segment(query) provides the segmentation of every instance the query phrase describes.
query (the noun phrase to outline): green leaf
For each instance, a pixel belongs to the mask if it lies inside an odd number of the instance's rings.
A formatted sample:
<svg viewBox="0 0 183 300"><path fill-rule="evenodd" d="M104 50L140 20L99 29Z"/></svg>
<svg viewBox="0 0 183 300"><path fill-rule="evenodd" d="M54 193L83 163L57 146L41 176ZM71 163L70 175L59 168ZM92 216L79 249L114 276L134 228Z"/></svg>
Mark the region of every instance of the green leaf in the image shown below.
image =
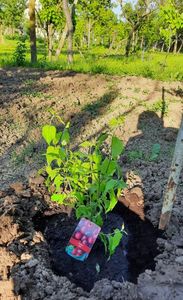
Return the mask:
<svg viewBox="0 0 183 300"><path fill-rule="evenodd" d="M92 144L94 143L87 141L84 142L79 145L84 148L88 148L94 145Z"/></svg>
<svg viewBox="0 0 183 300"><path fill-rule="evenodd" d="M50 144L55 138L56 134L56 130L55 126L49 125L45 125L42 129L42 135L45 140L46 141L49 146Z"/></svg>
<svg viewBox="0 0 183 300"><path fill-rule="evenodd" d="M107 235L101 232L99 236L101 240L104 245L105 251L105 253L107 253L108 245L108 240Z"/></svg>
<svg viewBox="0 0 183 300"><path fill-rule="evenodd" d="M59 148L59 156L63 161L66 157L66 152L63 148Z"/></svg>
<svg viewBox="0 0 183 300"><path fill-rule="evenodd" d="M85 195L79 192L73 192L72 196L73 195L80 203L83 203L85 197L83 196Z"/></svg>
<svg viewBox="0 0 183 300"><path fill-rule="evenodd" d="M56 133L55 139L53 141L54 145L57 145L59 142L61 138L62 134L62 132L57 132L59 133Z"/></svg>
<svg viewBox="0 0 183 300"><path fill-rule="evenodd" d="M112 189L109 193L110 201L109 206L106 211L107 214L108 212L113 210L113 209L116 205L118 201L116 196L113 190Z"/></svg>
<svg viewBox="0 0 183 300"><path fill-rule="evenodd" d="M124 148L124 146L121 140L120 141L117 137L113 136L112 138L111 151L112 158L115 159L123 152Z"/></svg>
<svg viewBox="0 0 183 300"><path fill-rule="evenodd" d="M50 165L52 161L59 158L59 153L60 147L48 146L46 153L46 157L48 165L49 163Z"/></svg>
<svg viewBox="0 0 183 300"><path fill-rule="evenodd" d="M64 146L65 146L69 143L70 139L70 137L69 132L67 128L64 128L64 130L62 134L61 140L61 144Z"/></svg>
<svg viewBox="0 0 183 300"><path fill-rule="evenodd" d="M58 169L52 169L51 166L47 166L46 168L46 172L47 172L51 180L53 180L55 178L59 171Z"/></svg>
<svg viewBox="0 0 183 300"><path fill-rule="evenodd" d="M96 142L98 148L99 147L100 147L107 138L108 137L108 133L102 133L97 139L97 144Z"/></svg>
<svg viewBox="0 0 183 300"><path fill-rule="evenodd" d="M56 191L58 192L62 183L64 182L64 178L59 174L55 177L54 182L54 183L56 187Z"/></svg>
<svg viewBox="0 0 183 300"><path fill-rule="evenodd" d="M100 170L101 169L102 174L111 175L111 176L115 173L116 169L117 166L115 161L109 160L108 158L104 158L106 159L102 162L101 166Z"/></svg>
<svg viewBox="0 0 183 300"><path fill-rule="evenodd" d="M110 235L108 236L109 244L109 252L110 256L114 254L114 253L122 238L123 234L119 229L115 229L114 234L115 235Z"/></svg>
<svg viewBox="0 0 183 300"><path fill-rule="evenodd" d="M88 156L84 153L80 151L76 151L75 154L79 159L83 159Z"/></svg>
<svg viewBox="0 0 183 300"><path fill-rule="evenodd" d="M91 156L93 164L94 162L93 168L98 170L99 165L100 166L102 159L102 155L97 153L96 150Z"/></svg>
<svg viewBox="0 0 183 300"><path fill-rule="evenodd" d="M151 160L152 161L157 159L160 153L161 146L159 146L161 145L157 143L153 145L151 153L149 160Z"/></svg>
<svg viewBox="0 0 183 300"><path fill-rule="evenodd" d="M67 196L64 194L54 194L51 196L51 200L60 204L60 205L63 204L63 203Z"/></svg>
<svg viewBox="0 0 183 300"><path fill-rule="evenodd" d="M119 126L124 123L125 119L125 117L124 116L121 116L114 118L109 121L109 126L113 128L114 126L114 128Z"/></svg>
<svg viewBox="0 0 183 300"><path fill-rule="evenodd" d="M82 217L86 217L86 218L90 219L92 214L92 210L90 206L80 205L80 206L76 208L76 218L78 219Z"/></svg>
<svg viewBox="0 0 183 300"><path fill-rule="evenodd" d="M99 213L92 219L94 223L95 223L99 226L102 227L103 223L103 220L100 213Z"/></svg>
<svg viewBox="0 0 183 300"><path fill-rule="evenodd" d="M112 179L110 179L107 183L105 189L104 193L105 192L106 194L109 190L114 189L114 186L115 188L118 184L118 180Z"/></svg>
<svg viewBox="0 0 183 300"><path fill-rule="evenodd" d="M89 162L86 162L82 164L82 167L86 170L90 170L91 167Z"/></svg>
<svg viewBox="0 0 183 300"><path fill-rule="evenodd" d="M70 127L70 121L69 123L68 121L65 127L65 128L69 129Z"/></svg>

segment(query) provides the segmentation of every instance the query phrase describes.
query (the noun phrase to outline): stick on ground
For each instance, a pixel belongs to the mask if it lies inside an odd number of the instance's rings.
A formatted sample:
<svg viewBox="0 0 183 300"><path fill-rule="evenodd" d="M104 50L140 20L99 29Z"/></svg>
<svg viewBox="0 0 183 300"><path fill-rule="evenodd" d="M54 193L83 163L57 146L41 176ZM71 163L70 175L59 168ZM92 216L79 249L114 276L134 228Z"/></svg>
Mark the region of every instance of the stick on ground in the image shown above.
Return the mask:
<svg viewBox="0 0 183 300"><path fill-rule="evenodd" d="M173 158L171 166L170 173L167 186L164 195L163 205L159 223L159 229L164 230L168 224L170 220L171 215L174 201L175 201L176 197L176 191L178 184L179 179L183 164L183 116L180 128L178 134L175 149Z"/></svg>

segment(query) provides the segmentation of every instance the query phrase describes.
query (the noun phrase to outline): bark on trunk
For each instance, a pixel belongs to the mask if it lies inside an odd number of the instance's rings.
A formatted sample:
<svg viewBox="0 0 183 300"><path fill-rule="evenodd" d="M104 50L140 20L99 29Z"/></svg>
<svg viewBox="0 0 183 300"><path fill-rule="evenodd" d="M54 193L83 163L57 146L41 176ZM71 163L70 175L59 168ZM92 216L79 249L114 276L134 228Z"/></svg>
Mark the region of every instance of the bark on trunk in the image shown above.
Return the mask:
<svg viewBox="0 0 183 300"><path fill-rule="evenodd" d="M63 10L66 18L66 22L68 30L68 62L70 65L73 61L73 29L74 31L73 24L72 15L70 10L69 7L68 0L63 0Z"/></svg>
<svg viewBox="0 0 183 300"><path fill-rule="evenodd" d="M30 41L31 59L31 63L35 63L37 60L37 56L36 39L36 26L35 9L35 0L29 0L29 23L30 37Z"/></svg>
<svg viewBox="0 0 183 300"><path fill-rule="evenodd" d="M126 47L126 49L125 56L128 57L130 52L132 39L133 37L134 32L134 28L133 27L128 36Z"/></svg>
<svg viewBox="0 0 183 300"><path fill-rule="evenodd" d="M0 43L3 43L4 38L3 37L3 26L4 25L0 24Z"/></svg>
<svg viewBox="0 0 183 300"><path fill-rule="evenodd" d="M178 52L179 54L183 46L183 40L181 40L181 44L178 50Z"/></svg>
<svg viewBox="0 0 183 300"><path fill-rule="evenodd" d="M115 43L116 37L116 33L114 33L112 37L112 40L110 42L109 50L113 50L112 49Z"/></svg>
<svg viewBox="0 0 183 300"><path fill-rule="evenodd" d="M68 32L67 24L66 24L63 31L60 39L59 42L56 52L56 56L55 54L57 61L59 57L65 42Z"/></svg>
<svg viewBox="0 0 183 300"><path fill-rule="evenodd" d="M91 38L91 21L92 20L88 19L88 50L90 48Z"/></svg>
<svg viewBox="0 0 183 300"><path fill-rule="evenodd" d="M172 162L171 167L170 173L166 190L165 189L163 204L162 211L159 224L159 229L164 230L165 228L168 224L170 220L172 210L173 206L176 196L176 191L178 184L179 179L183 164L183 119L182 117L182 121L177 138L174 154Z"/></svg>
<svg viewBox="0 0 183 300"><path fill-rule="evenodd" d="M170 37L169 41L168 52L167 50L168 54L170 52L171 44L171 39Z"/></svg>
<svg viewBox="0 0 183 300"><path fill-rule="evenodd" d="M130 52L132 41L133 39L134 41L136 31L139 29L140 25L140 23L138 22L134 24L128 36L126 47L126 49L125 56L128 57Z"/></svg>
<svg viewBox="0 0 183 300"><path fill-rule="evenodd" d="M59 42L56 52L56 59L58 59L64 45L66 39L68 35L68 30L67 23L66 23L60 39L59 38ZM72 23L75 21L73 21L75 17L75 7L78 1L79 0L74 0L73 4L71 6L71 13ZM75 31L74 24L73 26L73 32Z"/></svg>
<svg viewBox="0 0 183 300"><path fill-rule="evenodd" d="M52 59L53 42L53 24L49 24L48 27L48 58L50 62Z"/></svg>
<svg viewBox="0 0 183 300"><path fill-rule="evenodd" d="M143 50L144 41L144 37L142 36L141 40L140 49Z"/></svg>
<svg viewBox="0 0 183 300"><path fill-rule="evenodd" d="M153 47L153 51L156 51L157 47L157 43L156 41Z"/></svg>
<svg viewBox="0 0 183 300"><path fill-rule="evenodd" d="M173 53L177 53L177 49L178 41L178 37L177 34L175 40L174 44L174 48Z"/></svg>

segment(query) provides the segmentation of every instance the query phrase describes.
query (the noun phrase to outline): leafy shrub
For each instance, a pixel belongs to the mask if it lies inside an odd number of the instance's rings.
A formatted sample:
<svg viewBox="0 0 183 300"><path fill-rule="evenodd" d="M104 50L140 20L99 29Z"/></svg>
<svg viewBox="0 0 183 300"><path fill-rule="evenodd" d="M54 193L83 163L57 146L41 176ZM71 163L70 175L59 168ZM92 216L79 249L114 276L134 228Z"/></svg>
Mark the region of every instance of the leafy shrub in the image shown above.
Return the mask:
<svg viewBox="0 0 183 300"><path fill-rule="evenodd" d="M17 44L17 46L13 55L13 59L16 65L19 66L23 66L25 65L26 51L25 39L21 39Z"/></svg>
<svg viewBox="0 0 183 300"><path fill-rule="evenodd" d="M121 176L121 169L118 163L118 157L123 151L124 147L122 142L115 136L111 136L111 148L107 157L103 155L101 149L105 141L110 136L106 133L102 133L95 142L84 141L80 146L80 150L74 151L69 148L70 137L69 130L69 122L65 125L62 121L64 127L62 131L57 132L56 127L51 125L45 125L42 130L42 134L48 145L45 156L46 156L47 165L45 167L47 175L46 184L48 188L52 193L51 199L60 204L68 205L74 208L77 219L84 217L92 221L102 227L104 215L113 210L117 202L118 195L120 195L122 190L126 185ZM108 245L110 255L114 254L113 253L111 242L107 243L109 241L108 236L104 240L104 232L102 235L102 240L106 246ZM112 234L111 239L112 242L112 235L114 240L119 239L120 235L122 239L122 229L121 234L117 234L117 231ZM113 246L118 245L117 241Z"/></svg>
<svg viewBox="0 0 183 300"><path fill-rule="evenodd" d="M128 160L131 162L137 159L142 159L144 155L142 151L134 150L130 151L128 153Z"/></svg>
<svg viewBox="0 0 183 300"><path fill-rule="evenodd" d="M154 78L154 73L152 69L147 65L145 65L142 71L142 75L147 78Z"/></svg>
<svg viewBox="0 0 183 300"><path fill-rule="evenodd" d="M157 159L160 153L161 148L160 144L156 143L154 144L153 145L151 151L151 153L149 159L151 161L153 161Z"/></svg>
<svg viewBox="0 0 183 300"><path fill-rule="evenodd" d="M165 101L163 102L161 99L159 100L153 104L150 108L151 110L155 112L159 112L164 115L167 115L168 113L169 106L166 100L166 103Z"/></svg>

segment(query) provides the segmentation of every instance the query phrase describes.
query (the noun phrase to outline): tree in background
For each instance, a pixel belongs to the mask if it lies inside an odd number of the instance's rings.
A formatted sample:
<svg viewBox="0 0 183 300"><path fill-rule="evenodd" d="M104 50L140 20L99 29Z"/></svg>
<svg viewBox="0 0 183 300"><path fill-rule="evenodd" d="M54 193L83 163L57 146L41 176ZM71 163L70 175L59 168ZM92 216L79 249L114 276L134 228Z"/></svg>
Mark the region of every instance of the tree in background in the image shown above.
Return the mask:
<svg viewBox="0 0 183 300"><path fill-rule="evenodd" d="M169 52L171 48L172 44L174 44L173 52L176 53L178 45L178 41L183 39L183 14L182 10L183 5L181 6L179 2L168 0L165 5L160 5L160 10L159 17L161 21L160 33L163 40L164 40L167 47L167 51ZM183 44L183 43L181 43L181 48Z"/></svg>
<svg viewBox="0 0 183 300"><path fill-rule="evenodd" d="M52 60L53 50L54 37L56 33L61 29L59 28L63 28L63 16L62 5L60 0L40 0L40 4L41 4L39 11L37 11L38 18L39 24L43 30L46 34L46 39L48 50L48 57L50 61Z"/></svg>
<svg viewBox="0 0 183 300"><path fill-rule="evenodd" d="M65 42L65 41L68 36L69 31L68 30L67 22L65 22L65 26L63 30L60 32L59 41L55 56L56 56L56 59L58 59ZM75 12L76 6L78 2L78 0L74 0L70 5L70 9L69 10L71 15L73 28L73 34L74 34L76 26L76 17ZM68 6L69 8L69 3Z"/></svg>
<svg viewBox="0 0 183 300"><path fill-rule="evenodd" d="M26 32L26 24L29 24L31 44L31 61L36 62L36 33L39 38L44 38L45 44L45 49L48 49L48 60L52 60L53 54L58 59L66 41L68 41L67 54L68 52L68 62L72 64L73 58L73 48L77 49L79 53L82 57L86 57L85 53L97 47L103 48L100 53L103 53L104 47L115 54L119 49L122 55L124 51L127 56L141 49L143 53L148 50L172 52L180 52L183 46L183 0L137 0L133 2L132 0L38 0L35 8L35 0L0 0L0 42L6 34L15 36L15 32L21 35ZM121 5L121 15L115 13L113 9L116 4ZM29 9L29 17L25 10L27 2Z"/></svg>
<svg viewBox="0 0 183 300"><path fill-rule="evenodd" d="M95 39L94 32L94 27L98 25L101 29L101 25L105 23L104 22L105 17L109 14L109 10L111 7L111 1L109 0L80 0L78 4L76 12L77 14L77 25L79 22L79 26L83 25L82 26L82 30L83 36L81 36L80 44L85 44L85 40L87 43L88 50ZM105 24L108 28L110 30L109 24ZM113 14L112 10L111 13Z"/></svg>
<svg viewBox="0 0 183 300"><path fill-rule="evenodd" d="M15 32L15 29L20 31L23 32L23 25L22 27L24 17L24 13L26 6L26 0L1 0L0 3L0 35L2 40L4 33L5 29L10 28L11 28L12 34L16 33Z"/></svg>
<svg viewBox="0 0 183 300"><path fill-rule="evenodd" d="M68 0L63 0L63 9L66 20L67 27L68 33L68 63L72 63L73 61L73 33L74 29L72 17L71 11L69 7L69 3Z"/></svg>
<svg viewBox="0 0 183 300"><path fill-rule="evenodd" d="M36 63L37 61L37 56L36 39L36 25L35 8L35 0L29 0L29 28L30 40L31 58L31 63Z"/></svg>
<svg viewBox="0 0 183 300"><path fill-rule="evenodd" d="M138 32L142 27L151 14L155 11L156 7L156 2L152 0L153 1L143 0L138 0L136 4L134 5L130 2L128 2L124 4L122 0L119 0L121 6L122 14L122 15L125 19L127 23L129 28L128 31L128 36L126 45L126 49L125 54L128 58L131 48L132 46L134 52L135 50L136 43L138 39Z"/></svg>

